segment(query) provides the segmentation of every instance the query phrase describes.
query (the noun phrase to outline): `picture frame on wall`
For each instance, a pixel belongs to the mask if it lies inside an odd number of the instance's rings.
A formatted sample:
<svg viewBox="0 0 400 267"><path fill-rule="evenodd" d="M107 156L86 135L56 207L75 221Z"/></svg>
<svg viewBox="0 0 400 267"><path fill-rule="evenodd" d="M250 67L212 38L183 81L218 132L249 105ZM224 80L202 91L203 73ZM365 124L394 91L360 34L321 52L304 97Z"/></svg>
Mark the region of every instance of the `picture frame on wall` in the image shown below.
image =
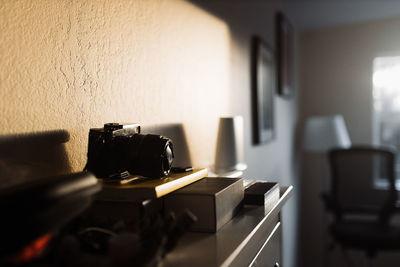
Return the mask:
<svg viewBox="0 0 400 267"><path fill-rule="evenodd" d="M279 95L285 97L290 97L294 95L294 29L289 19L281 12L276 13L276 30L277 70L277 90Z"/></svg>
<svg viewBox="0 0 400 267"><path fill-rule="evenodd" d="M252 67L251 71L252 81L252 106L253 128L253 144L257 145L269 142L274 138L274 94L276 86L275 59L274 54L270 46L265 43L260 37L254 36L252 39Z"/></svg>

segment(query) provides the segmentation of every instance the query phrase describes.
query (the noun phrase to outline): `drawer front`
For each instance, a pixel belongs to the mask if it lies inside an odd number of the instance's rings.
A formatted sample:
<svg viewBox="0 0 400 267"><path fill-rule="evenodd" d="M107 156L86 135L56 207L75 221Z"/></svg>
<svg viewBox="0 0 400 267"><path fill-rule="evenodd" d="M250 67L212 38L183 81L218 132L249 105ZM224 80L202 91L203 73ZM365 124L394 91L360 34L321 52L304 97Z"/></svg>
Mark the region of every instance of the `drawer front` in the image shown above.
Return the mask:
<svg viewBox="0 0 400 267"><path fill-rule="evenodd" d="M254 267L260 266L267 267L280 267L281 265L281 226L279 221L273 230L262 246L249 266Z"/></svg>

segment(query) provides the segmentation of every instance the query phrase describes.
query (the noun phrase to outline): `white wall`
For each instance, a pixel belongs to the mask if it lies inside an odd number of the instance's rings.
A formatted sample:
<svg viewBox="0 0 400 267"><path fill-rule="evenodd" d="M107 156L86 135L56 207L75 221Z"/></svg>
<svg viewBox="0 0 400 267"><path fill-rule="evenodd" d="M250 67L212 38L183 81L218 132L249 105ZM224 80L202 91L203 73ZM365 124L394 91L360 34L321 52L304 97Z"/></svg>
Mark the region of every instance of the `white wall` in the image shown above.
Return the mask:
<svg viewBox="0 0 400 267"><path fill-rule="evenodd" d="M244 115L245 125L245 158L249 168L245 173L246 178L269 180L278 182L282 185L295 185L295 193L283 210L283 266L297 266L296 259L297 243L297 201L298 197L297 178L297 158L295 154L295 130L297 123L297 98L300 94L296 86L295 91L295 97L287 99L282 98L276 94L274 100L275 138L269 143L256 146L252 145L252 136L250 80L250 68L251 36L259 35L275 50L275 15L278 10L282 10L280 1L255 1L251 2L237 1L233 4L229 1L200 1L194 1L226 22L230 30L231 36L231 73L230 77L232 110L235 115Z"/></svg>
<svg viewBox="0 0 400 267"><path fill-rule="evenodd" d="M400 55L400 19L387 20L316 30L307 31L301 34L301 93L300 104L302 122L309 116L333 114L343 114L353 144L372 144L372 64L375 57L385 55ZM302 218L302 266L322 266L322 242L321 238L323 229L321 212L322 208L320 196L321 191L320 184L324 172L320 169L324 162L314 155L303 154L302 167L302 206L301 210ZM393 266L389 261L382 265L377 264L377 266ZM381 257L382 262L388 258Z"/></svg>
<svg viewBox="0 0 400 267"><path fill-rule="evenodd" d="M343 113L353 143L372 143L372 137L372 62L375 57L385 55L400 55L400 20L392 20L380 21L333 28L322 30L305 31L301 36L302 75L301 80L302 91L301 100L301 114L303 118L313 115L320 115L336 113Z"/></svg>

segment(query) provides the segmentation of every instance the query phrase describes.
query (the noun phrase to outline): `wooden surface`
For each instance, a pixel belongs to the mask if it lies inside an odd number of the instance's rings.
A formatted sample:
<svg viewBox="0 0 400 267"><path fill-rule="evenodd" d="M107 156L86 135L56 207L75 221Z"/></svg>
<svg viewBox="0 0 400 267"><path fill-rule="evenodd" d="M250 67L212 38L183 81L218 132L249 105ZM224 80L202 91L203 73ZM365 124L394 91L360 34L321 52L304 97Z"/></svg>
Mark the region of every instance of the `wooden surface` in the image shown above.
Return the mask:
<svg viewBox="0 0 400 267"><path fill-rule="evenodd" d="M238 215L225 225L215 234L190 232L184 235L174 250L167 255L162 266L188 266L192 267L199 266L247 266L252 263L253 259L264 244L275 228L278 222L278 215L283 205L287 201L291 194L293 187L281 187L281 196L278 202L270 211L266 213L263 206L255 206L245 205Z"/></svg>

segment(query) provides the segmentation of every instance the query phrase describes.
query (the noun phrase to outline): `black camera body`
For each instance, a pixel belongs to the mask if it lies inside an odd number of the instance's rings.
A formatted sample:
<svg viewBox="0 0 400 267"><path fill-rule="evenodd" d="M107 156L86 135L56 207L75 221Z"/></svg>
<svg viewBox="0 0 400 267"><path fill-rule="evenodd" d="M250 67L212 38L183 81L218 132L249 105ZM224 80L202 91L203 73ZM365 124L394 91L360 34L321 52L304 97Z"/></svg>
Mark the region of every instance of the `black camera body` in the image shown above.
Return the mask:
<svg viewBox="0 0 400 267"><path fill-rule="evenodd" d="M102 128L91 128L89 134L88 159L86 169L94 173L99 178L122 178L127 171L132 175L138 175L155 178L160 178L167 175L170 171L174 155L172 141L168 138L158 135L145 134L140 134L140 124L128 124L108 123Z"/></svg>

